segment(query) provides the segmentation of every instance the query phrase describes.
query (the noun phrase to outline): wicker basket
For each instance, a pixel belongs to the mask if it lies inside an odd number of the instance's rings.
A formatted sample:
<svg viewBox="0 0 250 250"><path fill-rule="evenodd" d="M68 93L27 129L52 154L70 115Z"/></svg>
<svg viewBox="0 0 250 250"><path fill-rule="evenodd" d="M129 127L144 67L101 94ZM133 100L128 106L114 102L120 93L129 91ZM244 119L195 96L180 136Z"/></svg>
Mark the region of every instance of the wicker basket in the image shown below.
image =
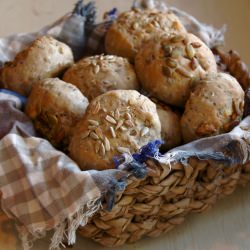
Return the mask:
<svg viewBox="0 0 250 250"><path fill-rule="evenodd" d="M148 175L144 180L138 180L132 177L129 178L126 190L118 195L115 206L111 212L108 212L104 209L100 211L89 221L87 225L79 230L80 234L85 237L90 238L99 243L105 246L118 246L128 242L134 242L145 236L156 237L174 228L174 226L182 223L186 215L191 212L203 212L209 208L220 198L233 192L238 184L246 184L250 179L250 171L249 142L246 138L247 131L235 136L230 137L219 147L211 147L216 152L220 151L229 156L233 163L229 165L222 161L215 160L211 157L204 160L193 157L188 158L186 163L177 162L170 165L151 160L147 161ZM213 50L220 60L218 66L225 71L229 72L238 79L245 90L250 86L250 78L248 70L246 66L240 59L239 55L235 52L231 51L225 54L222 49L217 48ZM216 143L216 139L212 137L211 142Z"/></svg>

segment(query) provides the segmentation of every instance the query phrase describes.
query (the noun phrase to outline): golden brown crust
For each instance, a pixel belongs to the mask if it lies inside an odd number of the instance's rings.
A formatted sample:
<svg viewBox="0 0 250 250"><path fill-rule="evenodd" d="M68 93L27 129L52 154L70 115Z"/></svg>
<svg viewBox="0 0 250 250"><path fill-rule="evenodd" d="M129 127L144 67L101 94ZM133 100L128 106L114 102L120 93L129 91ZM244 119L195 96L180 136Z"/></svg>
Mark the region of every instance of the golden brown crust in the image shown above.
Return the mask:
<svg viewBox="0 0 250 250"><path fill-rule="evenodd" d="M121 14L118 18L112 25L108 31L105 40L105 46L107 53L121 56L129 58L130 61L133 61L136 54L143 43L147 40L151 38L160 33L168 33L166 34L175 33L186 32L185 28L181 23L177 16L176 16L171 12L163 12L156 10L143 10L133 9L135 10L128 11Z"/></svg>
<svg viewBox="0 0 250 250"><path fill-rule="evenodd" d="M98 170L114 168L113 157L125 152L129 153L133 153L139 150L144 145L153 140L160 138L161 127L155 104L146 97L134 90L112 90L92 100L83 119L78 124L74 131L74 133L69 146L70 157L77 162L82 169L96 169Z"/></svg>
<svg viewBox="0 0 250 250"><path fill-rule="evenodd" d="M164 35L153 39L144 45L140 50L135 59L135 66L137 75L143 88L149 92L149 93L167 104L183 107L185 104L193 87L199 79L203 77L208 73L213 73L217 72L217 66L214 56L208 47L198 38L191 34L187 33L185 34L174 35L168 36Z"/></svg>
<svg viewBox="0 0 250 250"><path fill-rule="evenodd" d="M134 67L130 64L126 58L116 56L108 55L96 55L98 56L87 57L79 61L66 71L63 77L63 80L71 83L78 87L80 90L90 101L94 98L110 90L121 89L133 89L137 90L139 86L135 72Z"/></svg>
<svg viewBox="0 0 250 250"><path fill-rule="evenodd" d="M61 146L65 147L69 139L72 127L74 127L78 121L82 118L88 105L88 101L74 85L64 82L57 78L47 78L35 84L28 99L25 112L33 120L35 128L40 134L46 138L55 146Z"/></svg>
<svg viewBox="0 0 250 250"><path fill-rule="evenodd" d="M65 70L73 64L73 55L71 49L67 45L60 42L51 37L47 36L44 36L37 39L28 47L19 53L12 62L7 63L1 71L0 74L0 82L2 82L5 88L15 91L21 94L26 96L30 93L33 83L43 79L51 77L55 77L59 75Z"/></svg>
<svg viewBox="0 0 250 250"><path fill-rule="evenodd" d="M188 142L203 137L215 135L222 133L229 132L240 120L243 114L244 98L244 92L236 79L229 75L224 73L218 73L220 74L207 76L208 77L199 83L191 94L189 99L186 104L184 113L181 119L181 125L183 138L185 142Z"/></svg>
<svg viewBox="0 0 250 250"><path fill-rule="evenodd" d="M164 141L164 145L162 147L163 150L166 151L180 145L182 141L182 137L180 124L180 120L181 116L176 112L175 112L168 106L162 103L157 103L157 111L161 124L161 137Z"/></svg>

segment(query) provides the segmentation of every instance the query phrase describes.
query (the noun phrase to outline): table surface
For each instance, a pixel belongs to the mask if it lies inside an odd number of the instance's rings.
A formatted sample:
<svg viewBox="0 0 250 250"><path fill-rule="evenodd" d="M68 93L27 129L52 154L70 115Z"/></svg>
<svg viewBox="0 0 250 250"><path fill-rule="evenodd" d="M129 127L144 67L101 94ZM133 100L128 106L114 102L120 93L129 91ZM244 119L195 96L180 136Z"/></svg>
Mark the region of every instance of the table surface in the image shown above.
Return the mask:
<svg viewBox="0 0 250 250"><path fill-rule="evenodd" d="M244 188L239 188L231 195L223 200L218 202L212 209L205 213L201 214L195 214L188 216L185 222L167 234L155 239L145 239L135 244L119 247L119 250L159 250L163 249L174 250L250 250L250 224L248 220L250 217L250 191L249 186ZM211 24L218 28L227 23L226 44L227 49L234 48L239 52L246 63L250 64L250 55L248 47L250 43L250 0L187 0L183 1L179 0L167 0L169 4L180 8L192 14L205 23ZM34 31L45 25L50 23L67 12L71 9L76 0L0 0L0 37L1 37L17 32L23 32ZM13 223L8 220L0 211L0 250L21 250L21 246L16 234ZM104 10L108 10L114 6L124 10L131 6L132 0L96 0L99 13L103 13ZM83 249L93 249L97 250L106 249L88 240L82 238L78 236L76 245L72 249L78 250ZM49 241L49 237L36 242L33 249L40 250L48 249Z"/></svg>

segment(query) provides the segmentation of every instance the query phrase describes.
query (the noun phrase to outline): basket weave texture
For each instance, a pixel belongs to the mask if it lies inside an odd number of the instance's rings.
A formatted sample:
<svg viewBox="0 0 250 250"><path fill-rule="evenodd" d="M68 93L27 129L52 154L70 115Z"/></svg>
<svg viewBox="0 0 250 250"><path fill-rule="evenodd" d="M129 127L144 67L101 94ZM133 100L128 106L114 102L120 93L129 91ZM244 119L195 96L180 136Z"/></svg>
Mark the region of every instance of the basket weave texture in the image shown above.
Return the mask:
<svg viewBox="0 0 250 250"><path fill-rule="evenodd" d="M151 160L147 161L148 175L145 179L141 180L130 177L126 189L116 197L116 203L111 212L102 209L89 221L87 225L79 230L80 235L89 238L105 246L118 246L127 242L129 243L134 242L145 236L156 237L171 230L175 226L183 222L186 215L191 212L203 212L209 208L219 199L232 193L238 184L244 185L250 181L250 159L249 155L250 149L250 141L246 139L244 133L238 136L231 137L220 150L235 160L234 164L227 165L223 162L211 159L202 160L195 157L189 157L186 163L177 162L170 165L158 162L157 160ZM250 85L250 78L249 71L236 52L232 51L225 53L220 47L213 50L215 54L219 56L219 67L236 77L245 91ZM218 150L215 146L214 151ZM246 164L242 164L245 160Z"/></svg>

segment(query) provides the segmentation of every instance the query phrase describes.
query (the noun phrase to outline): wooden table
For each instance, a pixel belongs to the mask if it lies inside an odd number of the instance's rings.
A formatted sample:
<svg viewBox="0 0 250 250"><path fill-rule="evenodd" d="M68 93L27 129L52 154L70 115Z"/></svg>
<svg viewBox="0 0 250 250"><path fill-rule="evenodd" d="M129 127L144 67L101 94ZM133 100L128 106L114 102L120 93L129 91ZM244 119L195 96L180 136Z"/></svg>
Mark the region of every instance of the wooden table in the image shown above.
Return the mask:
<svg viewBox="0 0 250 250"><path fill-rule="evenodd" d="M250 186L244 188L239 188L234 194L219 202L209 211L203 214L195 214L188 216L185 223L177 227L166 235L156 239L146 239L132 245L119 246L119 250L206 250L250 250ZM228 31L226 35L227 48L233 48L239 51L245 61L250 65L250 51L248 47L250 43L250 0L187 0L183 1L179 0L169 0L168 3L177 6L194 15L203 22L211 24L217 27L221 27L224 23L228 25ZM44 25L52 22L56 19L70 10L75 2L75 0L10 0L0 0L0 37L16 32L34 31ZM4 215L0 213L0 250L21 250L21 246L16 234L13 224ZM131 0L96 0L99 13L112 8L114 6L124 10L129 8L132 2ZM82 238L78 235L77 244L72 248L76 250L85 249L105 250L106 249L88 240ZM49 237L36 242L33 249L38 250L48 249Z"/></svg>

